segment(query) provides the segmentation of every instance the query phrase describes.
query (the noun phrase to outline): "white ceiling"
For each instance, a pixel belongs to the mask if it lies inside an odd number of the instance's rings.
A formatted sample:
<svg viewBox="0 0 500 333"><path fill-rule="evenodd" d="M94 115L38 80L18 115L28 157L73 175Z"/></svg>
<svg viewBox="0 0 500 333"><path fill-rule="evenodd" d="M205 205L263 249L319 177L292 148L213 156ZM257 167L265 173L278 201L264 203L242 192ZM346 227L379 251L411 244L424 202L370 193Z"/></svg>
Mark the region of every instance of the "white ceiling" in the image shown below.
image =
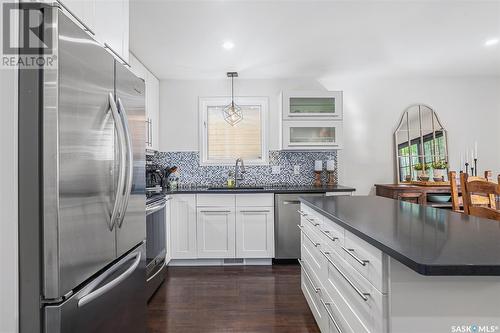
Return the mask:
<svg viewBox="0 0 500 333"><path fill-rule="evenodd" d="M188 1L130 0L130 44L132 52L160 79L211 79L224 77L226 71L237 70L243 78L283 78L300 77L322 79L343 75L429 76L500 75L500 44L488 48L483 45L489 38L500 38L500 1L409 1L405 0L379 1L306 1L240 1L236 0L216 1ZM226 39L234 42L235 48L228 51L221 47Z"/></svg>

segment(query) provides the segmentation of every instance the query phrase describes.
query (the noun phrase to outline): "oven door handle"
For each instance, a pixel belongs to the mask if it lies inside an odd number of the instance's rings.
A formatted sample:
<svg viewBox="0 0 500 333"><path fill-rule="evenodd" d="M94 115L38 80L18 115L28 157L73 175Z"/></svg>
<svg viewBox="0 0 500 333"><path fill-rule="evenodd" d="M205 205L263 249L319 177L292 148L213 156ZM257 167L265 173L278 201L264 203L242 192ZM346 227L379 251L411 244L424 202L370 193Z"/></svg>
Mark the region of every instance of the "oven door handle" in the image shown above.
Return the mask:
<svg viewBox="0 0 500 333"><path fill-rule="evenodd" d="M161 200L160 202L150 205L146 206L146 215L149 215L154 213L166 207L166 200Z"/></svg>

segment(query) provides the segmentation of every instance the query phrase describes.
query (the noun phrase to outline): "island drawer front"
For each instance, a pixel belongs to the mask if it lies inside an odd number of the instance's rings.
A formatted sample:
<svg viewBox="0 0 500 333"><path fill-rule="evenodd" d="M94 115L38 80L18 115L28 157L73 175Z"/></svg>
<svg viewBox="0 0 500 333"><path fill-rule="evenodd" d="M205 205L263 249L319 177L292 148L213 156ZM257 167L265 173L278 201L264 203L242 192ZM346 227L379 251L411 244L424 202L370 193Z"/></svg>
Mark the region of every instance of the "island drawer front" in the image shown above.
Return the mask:
<svg viewBox="0 0 500 333"><path fill-rule="evenodd" d="M310 279L307 274L309 274L304 266L302 266L301 271L301 288L303 293L317 323L321 331L322 332L326 332L327 329L326 326L328 323L326 319L327 316L324 309L321 304L320 295L321 290L314 288L318 288Z"/></svg>
<svg viewBox="0 0 500 333"><path fill-rule="evenodd" d="M337 303L340 310L351 326L356 325L356 318L367 331L380 333L387 332L388 296L381 293L358 272L353 267L334 252L325 255L329 258L328 273L328 278L324 284L326 289Z"/></svg>
<svg viewBox="0 0 500 333"><path fill-rule="evenodd" d="M388 288L387 284L388 278L388 258L384 253L348 231L345 231L345 241L343 249L343 255L344 259L376 288L380 293L387 293Z"/></svg>
<svg viewBox="0 0 500 333"><path fill-rule="evenodd" d="M327 218L323 218L323 220L319 227L320 231L322 235L322 240L336 251L341 254L343 250L341 249L344 245L344 229L338 225Z"/></svg>
<svg viewBox="0 0 500 333"><path fill-rule="evenodd" d="M331 296L327 288L321 291L322 304L325 309L325 313L328 321L328 333L370 333L362 324L357 317L348 319L344 316L343 312L347 312L341 310L338 304L344 304L341 299L337 300Z"/></svg>
<svg viewBox="0 0 500 333"><path fill-rule="evenodd" d="M257 206L268 207L274 207L274 194L270 193L265 193L263 194L236 194L236 206L241 207Z"/></svg>
<svg viewBox="0 0 500 333"><path fill-rule="evenodd" d="M327 268L320 252L305 236L302 232L301 258L308 270L309 275L316 285L321 288L322 282L326 276L326 272Z"/></svg>
<svg viewBox="0 0 500 333"><path fill-rule="evenodd" d="M235 194L197 194L197 206L223 207L235 206Z"/></svg>

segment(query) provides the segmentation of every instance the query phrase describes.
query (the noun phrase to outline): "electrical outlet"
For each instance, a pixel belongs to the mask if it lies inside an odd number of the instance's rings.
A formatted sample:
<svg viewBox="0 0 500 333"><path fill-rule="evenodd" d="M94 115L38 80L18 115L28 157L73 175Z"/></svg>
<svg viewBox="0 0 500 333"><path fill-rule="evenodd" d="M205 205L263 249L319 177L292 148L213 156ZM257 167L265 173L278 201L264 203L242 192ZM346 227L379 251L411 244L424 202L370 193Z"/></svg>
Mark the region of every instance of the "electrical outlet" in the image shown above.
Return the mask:
<svg viewBox="0 0 500 333"><path fill-rule="evenodd" d="M300 173L300 165L294 165L294 175L299 175Z"/></svg>
<svg viewBox="0 0 500 333"><path fill-rule="evenodd" d="M272 174L280 174L280 166L272 166Z"/></svg>

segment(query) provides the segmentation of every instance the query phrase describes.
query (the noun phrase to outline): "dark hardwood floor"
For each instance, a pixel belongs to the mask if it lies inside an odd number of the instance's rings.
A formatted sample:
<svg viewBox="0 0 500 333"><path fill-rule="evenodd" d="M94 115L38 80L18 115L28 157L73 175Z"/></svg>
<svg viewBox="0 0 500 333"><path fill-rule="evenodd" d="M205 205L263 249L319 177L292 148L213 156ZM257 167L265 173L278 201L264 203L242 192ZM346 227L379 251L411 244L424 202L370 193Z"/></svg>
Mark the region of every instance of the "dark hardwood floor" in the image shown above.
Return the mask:
<svg viewBox="0 0 500 333"><path fill-rule="evenodd" d="M161 333L236 332L312 333L320 332L300 288L300 269L298 265L277 265L270 266L188 267L168 267L166 280L148 304L148 333Z"/></svg>

